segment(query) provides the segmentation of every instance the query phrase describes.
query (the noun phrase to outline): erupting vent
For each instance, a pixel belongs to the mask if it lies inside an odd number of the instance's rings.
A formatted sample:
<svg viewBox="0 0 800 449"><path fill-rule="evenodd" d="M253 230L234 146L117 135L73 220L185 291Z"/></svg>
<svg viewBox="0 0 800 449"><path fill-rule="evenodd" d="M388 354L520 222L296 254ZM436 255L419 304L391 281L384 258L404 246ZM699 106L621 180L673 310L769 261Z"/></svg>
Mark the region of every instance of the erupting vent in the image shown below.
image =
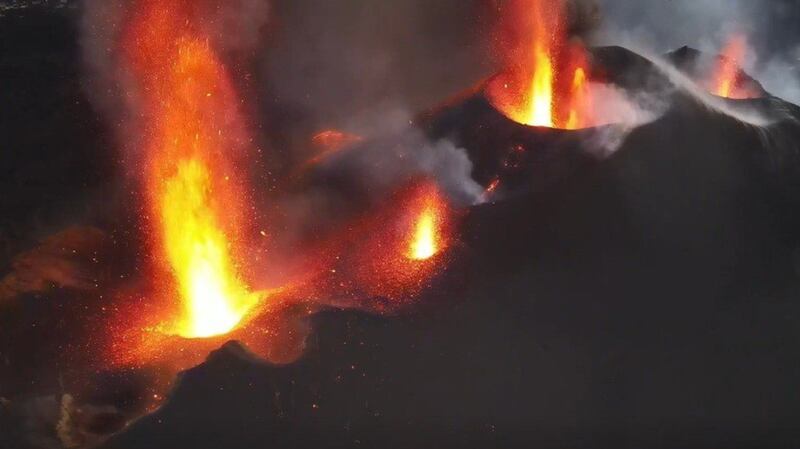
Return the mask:
<svg viewBox="0 0 800 449"><path fill-rule="evenodd" d="M191 338L221 335L232 331L258 303L261 296L248 288L238 263L242 250L238 238L247 232L245 187L236 166L235 156L247 151L248 137L238 108L239 100L224 67L204 36L186 18L191 5L185 2L162 2L142 0L126 36L125 55L139 88L142 106L139 124L144 132L145 161L141 179L146 191L152 251L160 277L160 293L168 298L180 299L179 317L166 320L159 330Z"/></svg>
<svg viewBox="0 0 800 449"><path fill-rule="evenodd" d="M568 129L584 128L593 124L591 108L591 94L588 87L586 51L580 43L568 41L566 33L566 9L564 1L512 0L503 16L499 51L506 60L506 70L491 81L487 87L487 95L495 107L511 119L526 125Z"/></svg>
<svg viewBox="0 0 800 449"><path fill-rule="evenodd" d="M413 238L410 246L409 257L414 260L425 260L434 256L440 250L441 237L439 209L435 203L436 199L428 198L424 198L424 207L418 218L414 227Z"/></svg>
<svg viewBox="0 0 800 449"><path fill-rule="evenodd" d="M744 35L740 34L735 34L729 40L722 52L714 68L714 71L709 82L709 90L716 95L721 97L735 99L743 99L756 98L760 96L754 90L747 87L743 81L742 77L741 66L745 58L747 49L747 41Z"/></svg>

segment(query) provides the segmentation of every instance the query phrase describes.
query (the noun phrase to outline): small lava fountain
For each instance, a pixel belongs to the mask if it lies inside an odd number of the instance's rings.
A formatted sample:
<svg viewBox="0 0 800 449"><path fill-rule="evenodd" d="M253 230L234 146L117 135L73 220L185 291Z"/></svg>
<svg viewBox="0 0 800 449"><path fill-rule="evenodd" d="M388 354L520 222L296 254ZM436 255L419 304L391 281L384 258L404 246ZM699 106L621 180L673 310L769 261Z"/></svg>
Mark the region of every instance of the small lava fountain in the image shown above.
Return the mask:
<svg viewBox="0 0 800 449"><path fill-rule="evenodd" d="M430 204L431 200L427 199L424 209L419 216L415 225L413 235L412 241L410 245L409 258L416 260L426 260L434 256L439 250L439 236L437 210L436 205Z"/></svg>
<svg viewBox="0 0 800 449"><path fill-rule="evenodd" d="M742 34L737 33L732 35L725 46L714 67L709 84L709 90L714 94L724 98L739 99L759 98L758 94L747 86L743 79L741 67L746 55L748 45L746 37Z"/></svg>

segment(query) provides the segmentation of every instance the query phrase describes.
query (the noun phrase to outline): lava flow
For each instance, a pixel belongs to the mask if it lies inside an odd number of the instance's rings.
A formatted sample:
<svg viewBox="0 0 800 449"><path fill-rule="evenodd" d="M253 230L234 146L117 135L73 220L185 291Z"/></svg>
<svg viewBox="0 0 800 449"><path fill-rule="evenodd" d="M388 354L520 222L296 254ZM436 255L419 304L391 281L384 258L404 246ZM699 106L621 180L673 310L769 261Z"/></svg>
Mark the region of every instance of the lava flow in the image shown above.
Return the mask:
<svg viewBox="0 0 800 449"><path fill-rule="evenodd" d="M141 180L145 190L153 257L159 277L159 293L172 301L180 299L179 313L159 326L159 330L189 338L202 338L225 334L235 329L262 299L260 294L249 289L238 261L242 251L241 237L247 229L244 174L237 170L236 156L246 151L249 140L240 111L238 97L225 69L205 35L190 20L193 6L190 1L171 1L140 0L135 6L136 13L124 40L124 54L138 87L139 123L144 134L144 168Z"/></svg>
<svg viewBox="0 0 800 449"><path fill-rule="evenodd" d="M126 313L111 349L119 364L159 361L182 369L198 361L224 337L239 339L271 361L287 364L301 355L307 332L306 315L326 306L362 308L379 312L399 306L415 298L447 260L442 256L451 240L447 233L451 214L445 198L430 179L388 195L386 202L328 232L328 228L281 256L281 268L265 271L260 259L247 260L260 238L246 239L248 233L258 234L253 218L246 166L253 156L240 98L206 28L213 22L214 9L194 0L139 0L132 9L133 13L122 40L123 66L136 84L129 94L134 106L129 125L143 137L132 142L143 159L139 176L145 195L145 226L155 294L134 295L137 316L144 316L141 323L131 319L130 308L120 308ZM328 151L336 151L360 141L361 137L332 132L315 139ZM276 255L272 245L281 246L287 235L273 232L258 250ZM251 286L269 284L271 289L263 292Z"/></svg>
<svg viewBox="0 0 800 449"><path fill-rule="evenodd" d="M566 32L566 7L563 0L513 0L508 4L501 21L501 34L499 51L505 59L505 70L487 85L487 95L494 106L514 121L527 125L568 129L582 128L592 124L590 93L588 87L586 50L580 44L569 42Z"/></svg>
<svg viewBox="0 0 800 449"><path fill-rule="evenodd" d="M718 59L711 81L711 92L720 97L735 99L743 99L754 98L759 96L743 85L740 67L746 55L747 45L746 37L740 34L735 34L729 40Z"/></svg>

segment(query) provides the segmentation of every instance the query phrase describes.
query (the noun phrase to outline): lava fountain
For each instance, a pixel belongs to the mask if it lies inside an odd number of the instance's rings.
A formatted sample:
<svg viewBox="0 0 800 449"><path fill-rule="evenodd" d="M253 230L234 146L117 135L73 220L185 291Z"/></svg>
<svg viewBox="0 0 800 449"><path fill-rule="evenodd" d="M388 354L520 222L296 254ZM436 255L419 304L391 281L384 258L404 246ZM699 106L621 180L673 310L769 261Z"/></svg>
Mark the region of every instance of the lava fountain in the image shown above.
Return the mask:
<svg viewBox="0 0 800 449"><path fill-rule="evenodd" d="M423 198L423 207L418 217L414 226L413 236L409 248L408 257L413 260L427 260L434 256L440 249L440 228L441 218L439 217L440 209L438 202L438 197L429 196Z"/></svg>
<svg viewBox="0 0 800 449"><path fill-rule="evenodd" d="M533 56L530 62L533 74L530 78L530 87L523 94L522 101L522 123L538 126L553 126L553 108L554 104L553 95L555 76L554 62L556 47L561 32L559 12L546 9L543 1L533 1L532 10L534 16L533 41L531 45Z"/></svg>
<svg viewBox="0 0 800 449"><path fill-rule="evenodd" d="M555 128L574 129L587 126L591 123L590 101L586 52L582 45L569 42L566 31L566 6L563 0L513 0L508 4L501 20L501 37L497 41L500 45L498 51L505 60L505 70L491 81L487 87L487 94L493 105L511 119L525 125Z"/></svg>
<svg viewBox="0 0 800 449"><path fill-rule="evenodd" d="M745 86L742 85L741 66L745 58L747 49L747 42L746 37L742 34L734 34L729 40L718 59L710 81L710 88L711 92L720 97L735 99L743 99L754 98L759 96Z"/></svg>
<svg viewBox="0 0 800 449"><path fill-rule="evenodd" d="M188 338L204 338L228 333L243 321L262 299L262 295L250 290L238 261L242 253L242 236L247 232L245 176L237 168L237 157L247 152L250 140L239 107L240 101L226 70L200 27L190 20L194 6L190 0L173 1L139 0L134 7L135 14L125 36L124 55L137 86L138 122L143 133L143 165L141 179L146 195L147 224L159 291L163 297L180 300L177 314L158 327L160 331Z"/></svg>
<svg viewBox="0 0 800 449"><path fill-rule="evenodd" d="M400 188L383 202L370 210L360 218L348 223L341 231L327 240L329 244L314 259L322 262L321 275L304 285L303 297L314 298L315 303L327 303L336 298L345 298L346 307L362 308L376 312L394 311L416 302L422 292L445 270L456 240L453 234L459 217L435 182L429 179L415 179Z"/></svg>

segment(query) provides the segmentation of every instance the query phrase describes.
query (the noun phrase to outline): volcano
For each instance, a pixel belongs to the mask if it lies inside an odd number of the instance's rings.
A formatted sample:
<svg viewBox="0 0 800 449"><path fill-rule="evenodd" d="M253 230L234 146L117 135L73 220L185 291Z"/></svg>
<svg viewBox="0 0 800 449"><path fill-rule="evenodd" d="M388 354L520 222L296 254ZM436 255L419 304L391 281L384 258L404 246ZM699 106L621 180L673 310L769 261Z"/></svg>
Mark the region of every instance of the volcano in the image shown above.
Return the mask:
<svg viewBox="0 0 800 449"><path fill-rule="evenodd" d="M572 131L530 127L514 122L493 108L479 88L422 115L414 124L434 139L446 136L470 153L475 178L485 183L499 174L505 193L470 210L458 230L460 242L453 272L469 286L454 299L451 281L424 292L423 311L387 319L358 312L330 311L314 317L314 341L306 356L291 366L274 366L255 359L242 346L230 342L197 367L183 373L165 406L108 441L107 448L233 447L276 446L319 447L362 446L435 447L602 447L621 438L638 447L699 447L730 440L767 446L800 439L795 425L796 401L785 395L800 372L784 358L791 357L785 343L796 337L797 329L789 317L798 307L790 292L798 285L793 263L797 241L796 153L800 135L798 108L766 94L747 105L783 117L762 128L710 107L670 80L661 67L624 48L612 47L592 49L595 72L628 91L659 88L671 95L669 108L657 119L634 128L613 151L596 147L596 137L619 125ZM339 165L380 143L364 141L337 155ZM503 167L510 153L521 152L510 166ZM778 319L768 311L776 307L788 315Z"/></svg>
<svg viewBox="0 0 800 449"><path fill-rule="evenodd" d="M131 207L119 165L107 154L119 125L106 129L85 100L73 44L79 39L59 13L43 12L31 28L21 14L0 18L0 37L22 35L43 47L0 62L0 78L12 87L8 105L27 105L0 128L21 150L5 157L4 166L17 168L3 182L4 254L0 301L0 448L93 447L112 449L306 447L560 447L793 447L800 444L800 408L793 393L800 369L797 363L800 220L800 107L774 96L743 71L736 78L757 96L726 99L707 90L696 61L716 59L686 47L655 61L622 47L584 47L580 67L602 119L575 126L529 126L499 109L489 92L502 72L376 136L332 129L295 140L295 130L270 130L269 142L281 150L310 139L319 151L277 183L270 177L282 167L268 164L260 183L246 183L244 174L228 185L229 162L221 146L269 147L244 133L247 89L231 81L248 67L222 66L229 53L212 53L214 39L196 36L177 41L194 68L188 85L159 85L174 76L158 59L138 68L151 85L140 99L162 117L191 127L148 126L144 207ZM277 235L290 237L287 253L307 253L311 269L272 290L264 316L221 316L226 327L172 332L155 341L130 332L133 324L162 318L148 296L173 298L148 284L150 267L156 265L169 290L181 290L181 264L158 256L167 237L184 243L179 261L205 261L190 227L236 257L230 272L239 272L247 258L276 278L296 267L266 250ZM239 191L245 185L268 191L283 189L297 209L260 210L271 226L243 231L237 217L261 201L285 198ZM24 230L54 221L45 203L62 204L67 216L90 209L90 225L53 233L43 228L39 243ZM192 211L160 203L182 173L189 177L176 192L204 200ZM206 161L200 174L171 166L168 150ZM296 110L269 104L269 115L291 123ZM175 97L202 87L203 108ZM469 185L446 169L469 160ZM51 158L42 150L63 145L77 149ZM35 37L49 34L64 48L50 49ZM293 214L315 217L296 227ZM458 155L443 164L430 154ZM142 214L156 217L149 226L139 226ZM198 296L220 297L200 284ZM126 351L143 341L149 353ZM247 244L227 237L258 236ZM176 145L186 137L203 143ZM36 77L13 76L20 68Z"/></svg>

